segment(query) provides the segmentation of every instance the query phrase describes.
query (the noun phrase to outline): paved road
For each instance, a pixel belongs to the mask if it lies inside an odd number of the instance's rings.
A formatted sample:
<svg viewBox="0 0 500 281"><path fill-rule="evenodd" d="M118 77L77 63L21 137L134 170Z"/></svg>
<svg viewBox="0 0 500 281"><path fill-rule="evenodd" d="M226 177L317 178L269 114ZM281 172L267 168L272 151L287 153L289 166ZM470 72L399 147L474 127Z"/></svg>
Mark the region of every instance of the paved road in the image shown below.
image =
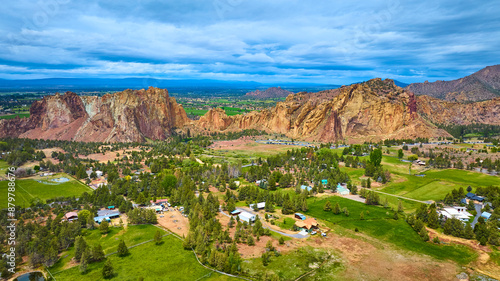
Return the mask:
<svg viewBox="0 0 500 281"><path fill-rule="evenodd" d="M301 239L306 238L310 235L304 235L306 236L296 233L298 234L290 234L279 231L272 228L268 226L266 221L265 220L261 220L263 227L268 229L276 233L280 234L284 236ZM248 207L240 207L236 208L250 213L251 213L255 215L259 215L259 214L255 212ZM225 213L224 211L220 210L220 212L224 215L228 217L232 217L230 215Z"/></svg>
<svg viewBox="0 0 500 281"><path fill-rule="evenodd" d="M471 224L471 225L473 229L475 225L478 221L478 220L482 213L481 210L482 212L482 205L480 204L475 204L475 209L477 213L472 223Z"/></svg>

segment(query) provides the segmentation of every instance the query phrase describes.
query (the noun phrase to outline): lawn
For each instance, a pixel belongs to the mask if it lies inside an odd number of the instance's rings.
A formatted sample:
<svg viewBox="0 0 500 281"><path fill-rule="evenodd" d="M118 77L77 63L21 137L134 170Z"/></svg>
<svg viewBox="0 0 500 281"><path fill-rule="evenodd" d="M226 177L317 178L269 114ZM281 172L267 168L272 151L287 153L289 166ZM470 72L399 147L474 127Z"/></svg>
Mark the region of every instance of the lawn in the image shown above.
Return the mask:
<svg viewBox="0 0 500 281"><path fill-rule="evenodd" d="M5 175L9 166L9 165L6 161L0 160L0 175L3 176Z"/></svg>
<svg viewBox="0 0 500 281"><path fill-rule="evenodd" d="M291 230L294 224L295 224L295 220L291 218L285 217L283 221L280 221L276 224L281 228L287 230Z"/></svg>
<svg viewBox="0 0 500 281"><path fill-rule="evenodd" d="M160 245L156 245L152 242L129 249L130 253L127 257L120 257L116 255L112 255L108 257L113 265L115 275L112 280L137 280L142 277L146 280L230 280L236 280L236 279L215 273L201 266L197 261L192 251L183 249L181 240L170 235L163 238L163 243ZM102 276L102 269L104 262L94 263L89 265L87 274L82 275L79 271L78 266L63 271L55 274L54 277L59 281L69 280L73 281L98 280L105 280Z"/></svg>
<svg viewBox="0 0 500 281"><path fill-rule="evenodd" d="M279 276L281 280L294 280L303 274L312 270L310 266L319 265L326 259L330 258L324 249L316 249L309 247L303 247L286 254L277 257L272 255L270 259L270 263L266 266L263 266L261 258L249 259L243 265L243 270L248 270L249 275L255 277L262 276L264 272L268 274L274 274ZM320 274L315 275L314 280L331 280L335 274L344 269L343 265L339 262L334 262L328 265L328 268L323 268ZM257 279L261 281L265 279Z"/></svg>
<svg viewBox="0 0 500 281"><path fill-rule="evenodd" d="M341 227L353 230L357 229L363 233L378 239L392 244L401 249L428 255L441 260L452 260L460 264L466 264L476 259L477 255L471 250L465 246L451 245L438 245L422 241L417 233L402 219L394 220L392 212L379 206L371 206L358 202L344 198L335 196L324 199L309 199L308 204L309 210L304 214L330 222ZM332 203L332 207L338 202L341 208L347 207L350 215L347 217L342 214L336 215L331 212L326 212L322 209L328 199ZM360 212L364 212L364 220L360 219Z"/></svg>
<svg viewBox="0 0 500 281"><path fill-rule="evenodd" d="M185 108L186 114L191 115L196 115L201 116L205 114L205 113L209 111L207 110L199 109L189 108Z"/></svg>
<svg viewBox="0 0 500 281"><path fill-rule="evenodd" d="M28 207L33 199L37 198L43 201L52 198L64 196L64 197L75 196L79 196L84 192L91 192L92 190L87 186L81 183L64 173L59 173L55 178L64 177L70 179L67 182L59 183L48 180L21 179L15 181L16 185L15 197L16 199L15 204L18 206ZM8 181L0 181L0 190L1 194L7 194L8 185ZM7 208L7 196L0 196L0 208Z"/></svg>

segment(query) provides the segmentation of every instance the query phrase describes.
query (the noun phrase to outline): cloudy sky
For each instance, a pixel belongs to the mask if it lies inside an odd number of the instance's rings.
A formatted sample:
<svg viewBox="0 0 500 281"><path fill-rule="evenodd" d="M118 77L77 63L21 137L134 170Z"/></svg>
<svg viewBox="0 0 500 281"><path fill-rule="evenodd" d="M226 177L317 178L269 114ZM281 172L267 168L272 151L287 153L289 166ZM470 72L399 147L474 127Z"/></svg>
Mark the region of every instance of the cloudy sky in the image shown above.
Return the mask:
<svg viewBox="0 0 500 281"><path fill-rule="evenodd" d="M500 63L500 5L495 1L412 1L419 3L409 4L401 0L375 1L308 1L278 0L268 1L252 0L163 1L141 0L100 1L52 0L22 0L3 2L0 14L0 79L23 79L57 77L97 77L104 78L137 77L256 81L267 83L304 82L331 84L345 84L378 77L395 79L405 82L433 81L455 79L472 73L486 66Z"/></svg>

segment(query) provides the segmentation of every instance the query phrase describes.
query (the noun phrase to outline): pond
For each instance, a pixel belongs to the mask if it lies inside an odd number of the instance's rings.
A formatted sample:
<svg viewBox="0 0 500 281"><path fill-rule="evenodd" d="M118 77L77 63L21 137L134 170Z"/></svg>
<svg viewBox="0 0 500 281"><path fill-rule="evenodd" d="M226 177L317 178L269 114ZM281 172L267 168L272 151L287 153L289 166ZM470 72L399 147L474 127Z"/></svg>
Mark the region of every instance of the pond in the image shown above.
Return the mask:
<svg viewBox="0 0 500 281"><path fill-rule="evenodd" d="M38 272L32 272L24 274L20 276L13 280L14 281L44 281L46 280L41 272L37 271Z"/></svg>
<svg viewBox="0 0 500 281"><path fill-rule="evenodd" d="M59 177L61 178L56 178L51 180L51 181L59 183L62 183L70 181L70 179L65 177Z"/></svg>

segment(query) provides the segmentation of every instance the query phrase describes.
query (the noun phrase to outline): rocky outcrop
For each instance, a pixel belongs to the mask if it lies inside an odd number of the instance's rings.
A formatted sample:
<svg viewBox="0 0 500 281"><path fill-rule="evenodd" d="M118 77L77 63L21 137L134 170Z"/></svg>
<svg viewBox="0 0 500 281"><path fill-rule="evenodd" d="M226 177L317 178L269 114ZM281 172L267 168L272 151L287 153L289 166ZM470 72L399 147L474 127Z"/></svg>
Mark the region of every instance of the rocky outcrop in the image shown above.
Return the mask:
<svg viewBox="0 0 500 281"><path fill-rule="evenodd" d="M258 90L251 92L246 93L247 98L248 97L263 98L279 98L286 97L291 94L293 94L294 93L283 89L280 87L272 87L262 91Z"/></svg>
<svg viewBox="0 0 500 281"><path fill-rule="evenodd" d="M31 106L29 119L0 120L0 135L14 137L53 139L81 141L112 142L139 142L149 139L161 140L171 135L175 127L180 127L189 121L184 110L181 105L177 104L174 98L169 97L167 89L150 88L146 90L128 90L112 94L107 94L101 97L93 96L85 96L81 97L69 91L63 95L57 94L45 97Z"/></svg>
<svg viewBox="0 0 500 281"><path fill-rule="evenodd" d="M423 117L436 124L456 124L465 125L477 123L500 125L500 98L496 98L491 100L465 104L445 101L427 96L419 96L417 99L418 111Z"/></svg>
<svg viewBox="0 0 500 281"><path fill-rule="evenodd" d="M324 91L316 93L300 93L288 96L284 102L279 102L273 109L247 113L243 115L227 116L221 109L213 109L197 121L191 123L192 128L204 131L230 131L246 129L257 129L275 133L284 134L291 138L320 141L337 141L345 139L356 141L377 140L388 138L407 138L426 137L449 136L445 131L439 129L421 117L417 112L417 100L412 93L396 86L392 80L374 79L364 83L353 85L334 90Z"/></svg>
<svg viewBox="0 0 500 281"><path fill-rule="evenodd" d="M439 80L435 82L413 83L405 88L413 92L418 95L425 95L449 101L462 102L481 101L495 98L500 96L500 65L493 66L489 66L471 75L456 80L448 81L441 81Z"/></svg>

